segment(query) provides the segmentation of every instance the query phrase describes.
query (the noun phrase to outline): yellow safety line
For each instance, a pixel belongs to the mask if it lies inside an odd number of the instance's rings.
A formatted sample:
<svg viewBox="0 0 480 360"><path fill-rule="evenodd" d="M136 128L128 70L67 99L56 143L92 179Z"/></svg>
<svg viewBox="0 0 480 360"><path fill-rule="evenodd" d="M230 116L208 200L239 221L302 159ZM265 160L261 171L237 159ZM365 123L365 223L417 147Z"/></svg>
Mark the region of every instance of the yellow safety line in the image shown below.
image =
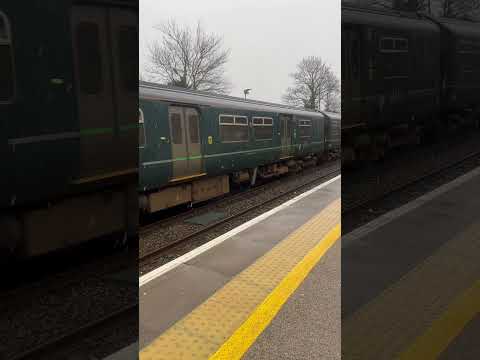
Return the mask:
<svg viewBox="0 0 480 360"><path fill-rule="evenodd" d="M480 221L469 226L442 245L421 262L348 317L342 320L342 352L344 357L359 359L374 359L380 357L394 359L416 342L439 317L443 313L448 309L458 296L479 279L480 268L477 256L480 250Z"/></svg>
<svg viewBox="0 0 480 360"><path fill-rule="evenodd" d="M433 322L431 327L425 333L418 337L412 345L398 357L398 360L425 360L436 359L460 333L464 328L476 315L480 313L480 279L456 299L442 316Z"/></svg>
<svg viewBox="0 0 480 360"><path fill-rule="evenodd" d="M340 199L337 199L245 269L237 275L200 305L147 345L140 352L140 360L209 359L236 359L241 357L268 325L288 298L301 283L325 253L340 237Z"/></svg>
<svg viewBox="0 0 480 360"><path fill-rule="evenodd" d="M259 336L270 323L288 299L301 284L314 267L328 250L340 237L341 231L340 224L337 224L305 258L293 269L258 307L254 311L250 316L220 348L217 352L210 357L211 360L228 360L241 359L242 357Z"/></svg>

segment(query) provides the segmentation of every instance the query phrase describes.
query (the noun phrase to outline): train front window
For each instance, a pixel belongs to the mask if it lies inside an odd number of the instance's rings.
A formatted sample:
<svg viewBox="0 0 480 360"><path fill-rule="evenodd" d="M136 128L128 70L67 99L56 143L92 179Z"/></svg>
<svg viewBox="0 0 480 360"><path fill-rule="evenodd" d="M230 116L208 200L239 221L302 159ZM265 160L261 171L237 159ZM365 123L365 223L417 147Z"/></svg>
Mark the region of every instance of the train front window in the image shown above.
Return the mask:
<svg viewBox="0 0 480 360"><path fill-rule="evenodd" d="M8 19L5 14L0 11L0 103L11 102L14 96L14 79L13 56L13 51L11 31Z"/></svg>
<svg viewBox="0 0 480 360"><path fill-rule="evenodd" d="M93 95L99 93L102 88L102 63L100 49L100 42L98 25L91 22L82 22L77 25L77 40L76 38L79 56L79 64L80 88L84 93Z"/></svg>

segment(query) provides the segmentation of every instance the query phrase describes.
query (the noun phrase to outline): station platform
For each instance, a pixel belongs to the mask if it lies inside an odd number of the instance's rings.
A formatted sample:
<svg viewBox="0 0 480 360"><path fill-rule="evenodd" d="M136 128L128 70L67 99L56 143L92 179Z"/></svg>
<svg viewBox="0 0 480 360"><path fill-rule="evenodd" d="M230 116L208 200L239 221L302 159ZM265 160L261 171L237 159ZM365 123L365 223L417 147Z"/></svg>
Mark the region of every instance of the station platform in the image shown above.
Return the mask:
<svg viewBox="0 0 480 360"><path fill-rule="evenodd" d="M341 211L340 198L341 180L339 176L271 210L183 256L140 278L140 332L139 337L140 359L285 359L340 359L340 294L340 221Z"/></svg>
<svg viewBox="0 0 480 360"><path fill-rule="evenodd" d="M405 205L342 237L342 359L445 359L480 359L480 217L480 169L477 169Z"/></svg>

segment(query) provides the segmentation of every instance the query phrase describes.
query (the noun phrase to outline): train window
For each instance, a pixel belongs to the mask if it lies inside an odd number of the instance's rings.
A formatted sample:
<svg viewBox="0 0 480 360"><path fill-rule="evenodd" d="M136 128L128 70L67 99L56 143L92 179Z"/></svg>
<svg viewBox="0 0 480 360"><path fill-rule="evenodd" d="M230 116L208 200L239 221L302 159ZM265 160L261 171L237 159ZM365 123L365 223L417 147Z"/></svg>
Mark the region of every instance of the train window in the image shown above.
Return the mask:
<svg viewBox="0 0 480 360"><path fill-rule="evenodd" d="M222 125L234 124L234 118L235 117L226 115L222 115L221 114L219 122L221 126Z"/></svg>
<svg viewBox="0 0 480 360"><path fill-rule="evenodd" d="M383 38L382 37L380 46L382 51L390 51L394 49L394 40L390 38Z"/></svg>
<svg viewBox="0 0 480 360"><path fill-rule="evenodd" d="M238 125L248 125L248 118L246 117L241 116L243 117L241 117L235 116L235 124Z"/></svg>
<svg viewBox="0 0 480 360"><path fill-rule="evenodd" d="M12 41L9 23L6 15L0 12L0 102L11 102L14 96L14 81L13 54L13 50Z"/></svg>
<svg viewBox="0 0 480 360"><path fill-rule="evenodd" d="M253 120L253 125L263 125L263 118L254 117L252 120Z"/></svg>
<svg viewBox="0 0 480 360"><path fill-rule="evenodd" d="M192 143L197 144L200 142L199 139L199 121L198 114L190 114L188 118L189 127L190 141Z"/></svg>
<svg viewBox="0 0 480 360"><path fill-rule="evenodd" d="M302 138L307 138L312 136L312 129L311 120L299 120L299 127L298 132L299 130L299 136Z"/></svg>
<svg viewBox="0 0 480 360"><path fill-rule="evenodd" d="M243 116L224 115L220 115L219 119L219 123L220 137L222 142L248 142L249 134L248 122L248 118Z"/></svg>
<svg viewBox="0 0 480 360"><path fill-rule="evenodd" d="M143 112L140 108L139 111L139 146L141 147L145 146L145 136L144 121L144 117Z"/></svg>
<svg viewBox="0 0 480 360"><path fill-rule="evenodd" d="M133 69L138 69L138 56L131 56L133 49L136 49L138 41L137 29L135 27L127 26L123 26L120 28L119 39L119 55L121 75L123 78L123 82L126 89L131 92L138 92L138 73Z"/></svg>
<svg viewBox="0 0 480 360"><path fill-rule="evenodd" d="M256 140L271 140L273 136L273 118L255 117L252 120L254 136Z"/></svg>
<svg viewBox="0 0 480 360"><path fill-rule="evenodd" d="M91 22L82 22L77 25L77 40L79 68L80 84L81 91L88 94L96 94L100 92L102 88L102 63L100 49L100 41L98 25Z"/></svg>
<svg viewBox="0 0 480 360"><path fill-rule="evenodd" d="M181 115L178 113L171 113L170 116L170 120L172 136L172 143L175 144L183 144L183 140L181 119Z"/></svg>
<svg viewBox="0 0 480 360"><path fill-rule="evenodd" d="M395 42L395 49L399 51L408 51L408 40L404 39L396 39Z"/></svg>
<svg viewBox="0 0 480 360"><path fill-rule="evenodd" d="M381 52L397 53L398 52L408 52L409 42L408 44L408 39L400 38L389 38L385 37L380 40L380 48Z"/></svg>

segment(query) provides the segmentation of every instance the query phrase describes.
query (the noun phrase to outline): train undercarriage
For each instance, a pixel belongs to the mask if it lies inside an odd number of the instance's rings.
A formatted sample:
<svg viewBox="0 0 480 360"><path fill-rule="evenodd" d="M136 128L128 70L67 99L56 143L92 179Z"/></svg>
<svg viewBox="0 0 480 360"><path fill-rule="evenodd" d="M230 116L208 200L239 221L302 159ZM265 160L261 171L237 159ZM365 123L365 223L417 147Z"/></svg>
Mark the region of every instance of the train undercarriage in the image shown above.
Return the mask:
<svg viewBox="0 0 480 360"><path fill-rule="evenodd" d="M153 213L183 204L194 204L215 198L229 193L232 185L245 185L254 186L259 179L269 179L291 173L298 172L305 168L312 167L320 163L326 157L317 155L311 155L309 156L297 159L292 157L286 158L278 162L257 167L234 172L230 174L221 175L210 177L203 177L176 185L172 185L157 191L141 194L139 200L140 208L143 213Z"/></svg>
<svg viewBox="0 0 480 360"><path fill-rule="evenodd" d="M132 185L110 189L106 191L91 193L64 198L32 206L11 209L0 213L0 234L2 234L2 240L0 244L0 256L3 260L35 257L41 255L82 244L94 239L99 239L113 234L117 240L117 245L124 245L128 238L135 237L138 220L138 208L132 203L136 201L136 187Z"/></svg>

